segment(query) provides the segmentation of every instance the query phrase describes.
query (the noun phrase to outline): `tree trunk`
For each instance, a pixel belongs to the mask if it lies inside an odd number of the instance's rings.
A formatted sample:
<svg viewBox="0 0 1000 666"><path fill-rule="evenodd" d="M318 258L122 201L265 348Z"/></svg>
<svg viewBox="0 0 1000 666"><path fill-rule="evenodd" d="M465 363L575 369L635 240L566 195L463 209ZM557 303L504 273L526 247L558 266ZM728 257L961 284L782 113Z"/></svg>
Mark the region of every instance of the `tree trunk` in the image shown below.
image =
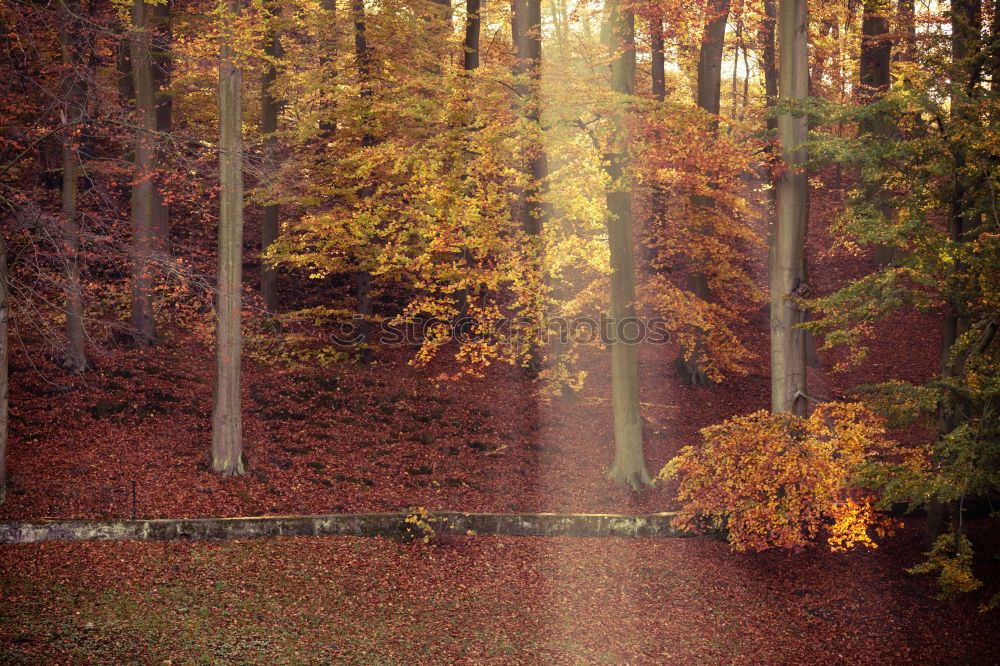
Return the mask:
<svg viewBox="0 0 1000 666"><path fill-rule="evenodd" d="M745 118L747 109L749 105L750 73L751 71L749 61L749 49L746 41L741 40L741 49L743 54L744 68L742 99L738 116L738 119L741 123Z"/></svg>
<svg viewBox="0 0 1000 666"><path fill-rule="evenodd" d="M127 106L134 96L132 76L130 52L131 48L131 37L125 37L118 42L118 50L116 63L117 71L117 84L119 95L119 101L123 108Z"/></svg>
<svg viewBox="0 0 1000 666"><path fill-rule="evenodd" d="M607 193L607 226L611 261L610 296L611 317L616 329L621 329L624 321L635 318L635 274L630 183L628 179L628 139L624 119L624 109L620 109L616 118L609 152L605 157L606 169L611 181ZM638 345L625 343L614 334L610 343L612 359L612 394L615 440L615 457L606 475L612 481L628 484L636 489L649 483L651 479L644 460L639 394ZM634 46L634 14L620 6L620 0L610 0L608 4L608 18L610 30L611 74L611 90L621 95L633 95L636 60Z"/></svg>
<svg viewBox="0 0 1000 666"><path fill-rule="evenodd" d="M558 0L552 0L549 4L551 14L550 14L555 36L555 42L556 48L560 54L565 53L567 42L567 27L562 20L559 7Z"/></svg>
<svg viewBox="0 0 1000 666"><path fill-rule="evenodd" d="M761 66L764 76L767 105L772 111L777 108L778 98L778 75L775 42L775 30L777 19L777 9L775 0L764 0L764 18L761 23L759 37L762 47L762 59ZM768 267L773 263L776 219L778 180L768 172L771 186L768 191L766 226L768 230L768 244L769 248ZM815 336L810 332L806 332L806 366L817 368L821 366ZM769 135L776 136L778 125L777 114L769 113L767 117L766 126ZM767 144L766 148L769 163L773 163L775 156L773 144ZM839 26L835 21L832 28L836 32ZM839 163L836 178L839 184ZM766 307L770 313L770 303ZM808 319L808 312L803 315ZM803 270L807 273L807 267Z"/></svg>
<svg viewBox="0 0 1000 666"><path fill-rule="evenodd" d="M155 322L152 306L152 258L155 242L154 216L155 212L156 128L155 90L150 31L150 7L142 0L135 0L132 12L131 58L138 126L135 143L135 159L131 203L132 231L132 301L131 324L137 344L141 346L152 344L156 339Z"/></svg>
<svg viewBox="0 0 1000 666"><path fill-rule="evenodd" d="M570 22L567 7L567 0L552 0L553 4L553 14L558 17L557 21L562 27L561 33L563 41L559 42L559 47L561 52L567 52L568 34L570 31ZM584 28L585 33L589 32L589 21L584 21ZM589 36L585 36L585 39L589 40Z"/></svg>
<svg viewBox="0 0 1000 666"><path fill-rule="evenodd" d="M541 103L540 92L542 53L541 28L541 0L512 0L512 37L516 59L513 72L515 80L514 88L518 98L519 111L528 122L528 134L524 139L524 162L521 166L528 183L513 206L514 216L527 236L537 236L543 227L547 211L545 203L545 180L548 174L547 157L541 135Z"/></svg>
<svg viewBox="0 0 1000 666"><path fill-rule="evenodd" d="M768 107L773 107L776 103L778 92L778 82L775 31L777 16L776 0L764 0L764 17L760 25L760 40L762 44L762 60L761 67L763 71L765 83L765 91ZM767 121L767 128L772 132L777 131L777 117L769 114Z"/></svg>
<svg viewBox="0 0 1000 666"><path fill-rule="evenodd" d="M965 93L964 98L953 99L952 115L960 117L964 114L974 113L971 102L978 92L978 86L981 80L983 61L977 56L981 48L980 33L982 21L982 0L953 0L950 13L952 26L952 66L955 76L955 83L960 84Z"/></svg>
<svg viewBox="0 0 1000 666"><path fill-rule="evenodd" d="M735 38L735 42L733 46L733 65L731 81L731 109L730 118L735 121L737 117L738 87L738 75L740 51L743 40L743 24L741 19L736 21Z"/></svg>
<svg viewBox="0 0 1000 666"><path fill-rule="evenodd" d="M772 111L776 109L778 92L778 80L775 37L777 17L776 0L764 0L764 16L760 25L759 39L762 46L761 61L765 84L766 107ZM766 144L768 164L767 174L771 185L768 191L767 217L766 224L768 231L769 255L773 252L773 239L775 222L777 181L771 174L770 166L775 158L773 144ZM766 128L769 136L775 136L777 129L777 116L773 113L767 113Z"/></svg>
<svg viewBox="0 0 1000 666"><path fill-rule="evenodd" d="M466 5L467 18L464 45L463 70L470 71L477 69L480 63L481 4L481 0L467 0Z"/></svg>
<svg viewBox="0 0 1000 666"><path fill-rule="evenodd" d="M336 0L321 0L321 6L326 18L326 24L330 29L323 35L321 51L319 60L323 94L322 101L331 111L335 106L334 102L337 73L332 63L336 62L337 40L337 27ZM336 130L336 122L327 116L320 120L319 127L322 139L326 142L331 141Z"/></svg>
<svg viewBox="0 0 1000 666"><path fill-rule="evenodd" d="M169 133L172 129L172 95L169 91L172 74L172 58L170 52L172 37L170 10L170 0L147 7L146 12L151 11L149 20L155 107L155 129L162 133ZM153 191L153 225L155 249L162 253L169 253L169 206L165 200L161 187L154 180Z"/></svg>
<svg viewBox="0 0 1000 666"><path fill-rule="evenodd" d="M356 312L359 316L360 361L369 362L372 357L370 334L372 310L371 288L373 280L370 271L361 267L355 274ZM370 98L372 94L370 87L370 55L366 33L366 20L364 0L352 0L352 10L354 29L354 47L360 85L360 95L363 101ZM375 145L376 139L372 134L364 133L361 141L363 149ZM359 197L368 198L373 194L374 188L369 184L362 187L359 192ZM370 111L366 104L363 113L367 115Z"/></svg>
<svg viewBox="0 0 1000 666"><path fill-rule="evenodd" d="M654 99L659 102L665 101L666 94L665 79L665 56L662 18L653 18L649 23L651 63L651 92ZM661 213L669 204L669 195L664 187L654 183L651 189L649 219L646 224L647 229L655 229ZM655 263L657 249L648 246L641 257L642 264L652 267ZM652 141L659 141L659 132L657 132Z"/></svg>
<svg viewBox="0 0 1000 666"><path fill-rule="evenodd" d="M481 5L480 0L467 0L466 11L467 18L464 43L463 71L469 73L479 68L480 63ZM456 290L454 294L457 315L454 320L456 323L463 320L468 311L469 303L469 290L465 286ZM463 247L458 258L465 267L469 267L471 259L471 252L468 247ZM468 119L473 117L472 111L473 103L467 95L465 103L469 110Z"/></svg>
<svg viewBox="0 0 1000 666"><path fill-rule="evenodd" d="M956 89L951 96L951 121L948 128L959 128L959 132L966 131L977 122L977 101L982 61L977 56L982 7L981 0L954 0L951 10L952 44L952 81ZM969 184L965 173L966 159L962 137L953 137L951 141L955 162L952 178L952 208L949 220L949 238L954 243L966 243L979 222L977 209L967 199ZM963 314L965 306L962 301L946 303L942 320L940 374L944 381L958 376L962 373L961 362L953 357L953 346L968 329L968 320ZM928 516L923 537L924 546L929 549L944 530L949 507L934 497L928 504ZM939 434L943 437L952 432L964 419L957 405L942 405L939 416ZM964 270L961 264L953 262L948 271L950 282Z"/></svg>
<svg viewBox="0 0 1000 666"><path fill-rule="evenodd" d="M892 59L897 62L915 62L916 37L915 18L915 5L914 0L898 0L897 11L897 19L901 35L899 45ZM995 3L998 8L1000 4Z"/></svg>
<svg viewBox="0 0 1000 666"><path fill-rule="evenodd" d="M276 61L283 56L279 36L271 26L265 39L265 53L273 59L268 61L262 80L261 115L261 130L264 136L264 156L265 184L270 185L274 174L277 170L276 160L277 140L275 133L278 127L278 119L280 104L274 97L273 88L277 74ZM271 244L277 239L279 227L279 204L271 203L263 206L261 229L261 293L267 313L274 315L278 310L277 273L275 268L268 260L263 258Z"/></svg>
<svg viewBox="0 0 1000 666"><path fill-rule="evenodd" d="M86 337L83 318L83 297L78 255L80 247L80 231L77 212L78 170L79 161L78 136L83 115L83 88L77 68L79 61L75 41L77 26L69 0L60 0L60 8L63 14L63 26L60 32L60 41L63 65L65 69L63 112L65 127L62 144L62 207L63 221L62 238L64 246L64 265L66 277L66 309L68 348L63 362L70 371L80 373L91 369L91 364L86 355Z"/></svg>
<svg viewBox="0 0 1000 666"><path fill-rule="evenodd" d="M663 22L661 18L650 19L649 25L651 62L651 92L654 99L659 102L665 101L666 94L665 79L665 57L663 33ZM656 227L660 214L669 204L669 195L663 186L653 183L650 199L650 216L645 228L652 229ZM646 252L642 256L642 263L652 265L655 261L657 252L655 248L647 247ZM656 142L659 138L659 131L652 140Z"/></svg>
<svg viewBox="0 0 1000 666"><path fill-rule="evenodd" d="M776 58L775 31L777 19L777 9L775 0L764 0L764 18L761 23L759 37L762 48L762 61L761 66L764 76L767 107L773 111L777 108L778 96L778 75ZM765 146L768 157L768 176L771 186L768 190L766 208L766 223L769 252L768 257L768 267L773 262L774 240L776 225L777 192L778 186L776 177L771 176L770 167L775 158L773 143L769 143ZM817 368L821 367L815 336L810 332L806 332L806 366ZM769 112L766 122L767 133L772 136L776 135L778 123L776 114ZM839 183L839 164L836 178ZM765 308L770 312L770 303ZM838 29L835 22L834 30Z"/></svg>
<svg viewBox="0 0 1000 666"><path fill-rule="evenodd" d="M713 135L718 132L718 117L721 106L721 73L726 26L730 9L730 0L714 0L710 9L710 16L700 48L697 83L697 106L714 116L711 126ZM676 366L685 384L703 386L711 383L704 369L703 349L697 344L687 358L678 359ZM707 276L701 269L700 260L694 260L688 276L688 290L700 299L707 302L712 299ZM714 197L706 195L694 195L692 199L692 205L699 216L710 216L716 205ZM703 235L711 235L711 226L702 222L697 231Z"/></svg>
<svg viewBox="0 0 1000 666"><path fill-rule="evenodd" d="M8 435L9 365L9 345L10 295L6 246L2 234L0 234L0 505L6 500L7 480L6 458Z"/></svg>
<svg viewBox="0 0 1000 666"><path fill-rule="evenodd" d="M994 12L990 24L990 45L987 51L988 55L987 62L988 71L990 72L990 89L994 92L1000 91L1000 2L994 1L993 6ZM911 25L914 23L911 18Z"/></svg>
<svg viewBox="0 0 1000 666"><path fill-rule="evenodd" d="M435 12L432 18L436 25L441 26L441 29L444 34L448 34L452 31L453 10L451 4L451 0L430 0L431 3L439 6Z"/></svg>
<svg viewBox="0 0 1000 666"><path fill-rule="evenodd" d="M650 21L651 51L651 88L654 99L661 102L665 100L665 60L663 30L663 20L658 18Z"/></svg>
<svg viewBox="0 0 1000 666"><path fill-rule="evenodd" d="M219 83L220 208L218 250L216 356L212 433L212 469L226 478L243 472L241 417L241 289L243 208L241 71L235 63L235 55L231 45L232 35L227 33L220 50ZM240 13L240 0L228 0L228 15L233 16Z"/></svg>
<svg viewBox="0 0 1000 666"><path fill-rule="evenodd" d="M889 88L890 80L890 63L891 47L887 7L884 0L866 0L863 11L859 77L859 96L861 101L870 104L879 100ZM877 117L868 119L861 123L861 132L881 137L889 137L893 132L893 126L882 118ZM877 245L874 250L873 262L876 267L891 264L895 248L890 245ZM869 193L869 198L877 202L877 206L888 225L892 213L877 188L873 188Z"/></svg>
<svg viewBox="0 0 1000 666"><path fill-rule="evenodd" d="M803 167L808 153L802 146L807 137L807 118L786 113L779 114L778 127L782 161L785 167L777 181L777 216L772 260L769 273L770 299L772 412L789 412L802 416L807 414L806 383L806 334L795 326L804 321L804 313L792 299L808 293L805 266L805 245L808 217L808 180ZM779 0L779 18L778 23L780 47L779 91L783 101L798 102L806 99L808 88L807 18L806 0Z"/></svg>
<svg viewBox="0 0 1000 666"><path fill-rule="evenodd" d="M717 117L720 113L721 101L721 77L725 32L730 9L730 0L713 0L710 12L710 20L706 27L699 54L697 84L697 103L698 107ZM714 119L712 128L717 129L718 120Z"/></svg>

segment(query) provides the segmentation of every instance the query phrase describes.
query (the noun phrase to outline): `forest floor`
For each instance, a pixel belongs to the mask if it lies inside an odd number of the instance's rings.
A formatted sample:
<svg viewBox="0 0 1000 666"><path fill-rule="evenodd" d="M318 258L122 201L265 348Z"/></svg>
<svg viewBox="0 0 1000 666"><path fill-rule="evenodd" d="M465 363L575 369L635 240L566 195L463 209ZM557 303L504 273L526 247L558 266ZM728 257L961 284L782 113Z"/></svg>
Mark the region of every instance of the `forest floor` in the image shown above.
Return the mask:
<svg viewBox="0 0 1000 666"><path fill-rule="evenodd" d="M903 572L920 560L920 519L913 518L877 549L836 555L817 547L802 553L733 554L724 543L706 539L618 540L470 537L429 545L340 537L224 543L83 543L0 546L0 663L225 663L406 662L421 654L421 661L490 663L839 662L1000 663L997 615L979 613L978 604L1000 587L997 562L977 562L985 590L952 604L933 600L934 581ZM637 493L607 483L602 474L613 457L608 354L596 348L585 361L588 387L573 400L539 400L523 372L495 366L483 378L437 379L454 366L444 358L424 367L410 366L413 348L377 349L374 363L290 368L245 363L243 420L248 474L222 481L208 469L213 351L192 339L176 339L146 350L115 349L98 360L98 370L78 377L64 375L42 355L15 348L12 360L10 491L0 519L129 517L135 482L138 518L398 511L414 505L443 510L644 513L671 509L670 488L658 485ZM654 475L681 447L698 441L698 429L732 416L768 407L767 316L760 312L738 332L756 358L751 372L710 388L684 387L675 374L673 345L642 346L642 399L647 462ZM935 320L910 311L875 328L868 362L845 372L830 371L843 352L821 351L822 368L810 371L810 395L821 399L844 396L853 385L893 378L921 382L936 371L939 334ZM809 263L814 293L827 293L865 268L867 259L830 246L825 232L840 192L814 191ZM987 525L974 525L979 544L999 539ZM927 436L915 429L894 434L904 440Z"/></svg>
<svg viewBox="0 0 1000 666"><path fill-rule="evenodd" d="M505 537L457 537L441 544L399 543L374 537L281 538L228 542L159 542L59 543L6 546L0 564L0 663L170 664L195 663L301 664L306 663L603 663L614 664L709 663L878 663L989 664L999 659L996 614L979 614L972 598L952 604L931 601L932 581L902 575L900 565L916 557L912 545L919 532L913 525L874 550L835 555L818 549L804 553L733 554L723 542L707 539L584 539Z"/></svg>

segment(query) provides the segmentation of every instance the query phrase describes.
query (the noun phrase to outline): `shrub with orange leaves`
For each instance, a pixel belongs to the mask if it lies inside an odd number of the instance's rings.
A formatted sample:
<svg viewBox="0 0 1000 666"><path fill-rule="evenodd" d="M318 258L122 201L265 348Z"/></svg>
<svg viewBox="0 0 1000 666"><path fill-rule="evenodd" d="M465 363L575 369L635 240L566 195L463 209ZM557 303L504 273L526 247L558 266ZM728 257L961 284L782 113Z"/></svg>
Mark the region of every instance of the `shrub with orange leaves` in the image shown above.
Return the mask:
<svg viewBox="0 0 1000 666"><path fill-rule="evenodd" d="M703 429L701 447L686 447L660 471L659 480L678 479L678 499L682 505L673 525L693 531L724 529L734 550L759 551L775 547L801 549L824 534L832 550L845 550L857 545L876 547L870 532L880 535L894 528L893 521L875 509L876 493L859 485L861 479L879 476L872 468L897 462L903 452L885 435L882 423L860 403L828 403L817 408L809 418L761 411Z"/></svg>

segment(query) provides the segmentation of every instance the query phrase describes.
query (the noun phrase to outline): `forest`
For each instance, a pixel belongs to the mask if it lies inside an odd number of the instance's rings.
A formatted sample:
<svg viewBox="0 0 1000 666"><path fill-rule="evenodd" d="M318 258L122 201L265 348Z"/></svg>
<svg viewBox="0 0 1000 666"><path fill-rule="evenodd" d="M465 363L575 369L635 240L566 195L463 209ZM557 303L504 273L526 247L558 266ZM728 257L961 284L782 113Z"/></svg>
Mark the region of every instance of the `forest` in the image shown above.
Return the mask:
<svg viewBox="0 0 1000 666"><path fill-rule="evenodd" d="M0 0L0 640L0 663L623 663L999 663L1000 599L1000 202L1000 0Z"/></svg>

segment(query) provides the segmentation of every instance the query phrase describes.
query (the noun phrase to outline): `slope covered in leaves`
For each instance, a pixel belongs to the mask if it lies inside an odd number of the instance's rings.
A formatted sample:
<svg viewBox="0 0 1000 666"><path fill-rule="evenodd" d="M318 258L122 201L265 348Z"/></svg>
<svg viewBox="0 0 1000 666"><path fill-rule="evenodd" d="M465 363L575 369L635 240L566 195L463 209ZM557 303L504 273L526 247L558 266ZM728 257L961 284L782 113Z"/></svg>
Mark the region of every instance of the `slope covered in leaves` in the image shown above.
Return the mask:
<svg viewBox="0 0 1000 666"><path fill-rule="evenodd" d="M372 365L337 363L326 368L246 362L243 394L246 455L250 474L224 482L208 471L212 378L212 351L196 331L148 349L108 348L93 374L68 376L46 360L39 346L15 347L12 363L10 471L11 491L0 517L129 517L132 482L136 482L138 517L178 517L398 510L411 505L467 511L660 511L670 508L669 492L659 487L636 495L607 483L601 474L612 458L610 360L603 349L585 346L581 364L589 374L584 390L572 400L539 400L529 377L514 369L492 366L483 378L438 379L458 369L444 355L423 368L408 365L416 347L380 347ZM683 386L675 374L676 345L646 345L641 348L643 421L648 463L656 471L683 446L697 443L699 429L768 406L767 314L759 311L738 331L744 344L756 355L751 372L710 388ZM851 386L894 378L919 382L936 372L937 324L929 317L911 313L878 326L873 333L869 361L844 372L831 372L841 353L821 351L822 368L810 370L810 394L819 400L843 397ZM826 230L839 205L841 191L819 187L813 192L809 259L814 293L823 294L866 270L868 259L831 246ZM289 277L285 296L304 305L331 294L329 285ZM185 237L206 272L211 264L211 236L197 225ZM913 429L898 434L903 442L923 435Z"/></svg>

